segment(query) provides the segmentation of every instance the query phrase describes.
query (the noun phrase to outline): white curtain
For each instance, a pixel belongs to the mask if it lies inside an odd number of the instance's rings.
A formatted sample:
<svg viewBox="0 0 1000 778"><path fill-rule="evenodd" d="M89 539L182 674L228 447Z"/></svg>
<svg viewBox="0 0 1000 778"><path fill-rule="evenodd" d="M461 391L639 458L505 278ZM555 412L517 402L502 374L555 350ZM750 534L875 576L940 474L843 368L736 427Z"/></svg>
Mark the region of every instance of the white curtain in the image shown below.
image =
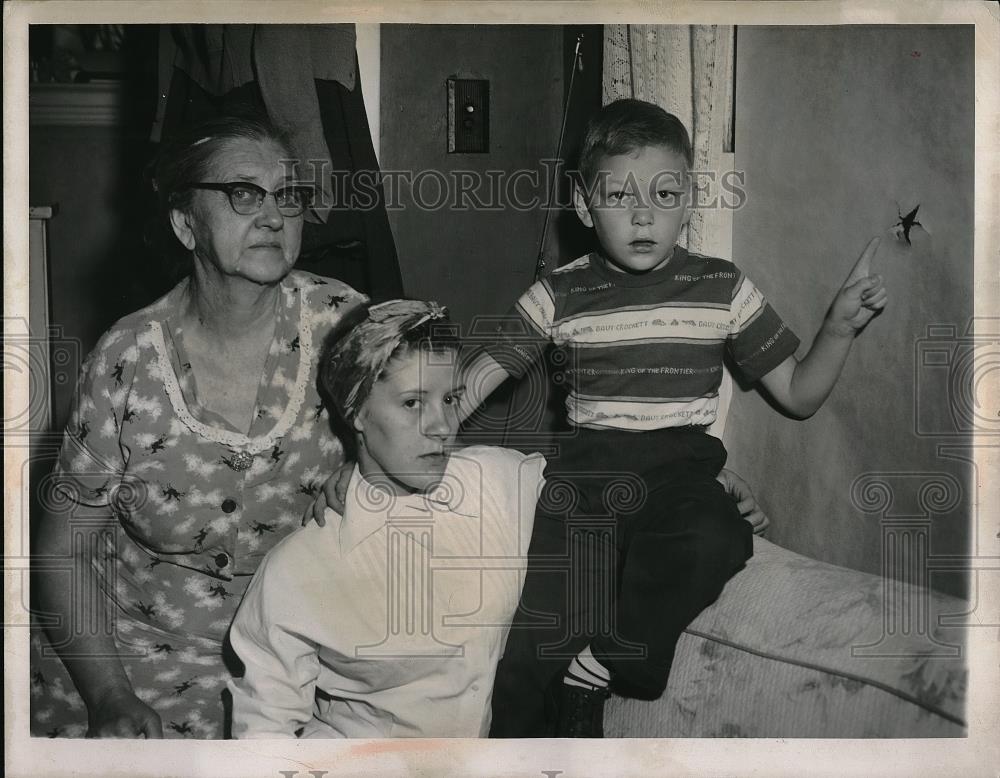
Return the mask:
<svg viewBox="0 0 1000 778"><path fill-rule="evenodd" d="M731 26L675 25L604 25L604 46L603 100L605 104L617 99L632 97L655 103L677 116L691 132L696 180L704 186L710 184L707 174L716 176L712 192L703 192L700 201L706 203L719 194L719 178L734 167L733 148L734 63L735 29ZM732 256L732 212L718 207L694 208L688 227L681 235L679 242L693 252L726 258ZM732 393L731 377L725 373L721 389L718 419L710 431L721 438Z"/></svg>

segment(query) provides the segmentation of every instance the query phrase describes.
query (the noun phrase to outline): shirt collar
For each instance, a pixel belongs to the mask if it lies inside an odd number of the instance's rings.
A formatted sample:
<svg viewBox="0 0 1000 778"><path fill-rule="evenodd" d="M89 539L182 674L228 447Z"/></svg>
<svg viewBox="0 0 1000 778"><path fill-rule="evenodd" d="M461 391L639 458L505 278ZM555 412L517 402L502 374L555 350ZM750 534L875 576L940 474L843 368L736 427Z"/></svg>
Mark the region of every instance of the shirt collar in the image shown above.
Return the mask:
<svg viewBox="0 0 1000 778"><path fill-rule="evenodd" d="M599 251L593 252L590 256L590 266L599 275L619 287L646 287L671 280L677 272L687 261L688 253L686 249L679 245L674 245L671 255L666 264L661 268L643 273L634 274L611 269L609 265L609 260Z"/></svg>
<svg viewBox="0 0 1000 778"><path fill-rule="evenodd" d="M481 476L477 468L470 478L464 463L473 461L462 457L461 452L454 452L450 458L440 485L430 492L390 496L363 478L356 464L347 489L344 515L341 520L339 538L343 553L350 552L368 537L390 523L402 525L408 522L433 519L435 514L451 513L470 518L480 517L481 489Z"/></svg>

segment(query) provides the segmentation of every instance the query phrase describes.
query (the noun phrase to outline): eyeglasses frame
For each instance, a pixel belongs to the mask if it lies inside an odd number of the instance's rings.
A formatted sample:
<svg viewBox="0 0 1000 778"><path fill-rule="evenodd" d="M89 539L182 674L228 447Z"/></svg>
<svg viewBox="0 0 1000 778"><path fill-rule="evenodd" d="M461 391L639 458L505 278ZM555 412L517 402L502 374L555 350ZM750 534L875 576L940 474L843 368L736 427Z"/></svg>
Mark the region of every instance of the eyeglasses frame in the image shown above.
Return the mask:
<svg viewBox="0 0 1000 778"><path fill-rule="evenodd" d="M239 215L252 215L260 212L268 195L274 197L276 206L281 215L287 217L296 217L301 215L312 206L313 187L303 184L291 184L272 191L248 181L233 181L229 182L191 182L182 185L179 189L197 189L224 192L233 211ZM289 208L278 205L277 194L289 189L301 190L309 193L309 201L303 204L301 208L293 212L287 212ZM233 200L233 192L236 187L257 191L258 201L256 206L252 211L243 212L238 209Z"/></svg>

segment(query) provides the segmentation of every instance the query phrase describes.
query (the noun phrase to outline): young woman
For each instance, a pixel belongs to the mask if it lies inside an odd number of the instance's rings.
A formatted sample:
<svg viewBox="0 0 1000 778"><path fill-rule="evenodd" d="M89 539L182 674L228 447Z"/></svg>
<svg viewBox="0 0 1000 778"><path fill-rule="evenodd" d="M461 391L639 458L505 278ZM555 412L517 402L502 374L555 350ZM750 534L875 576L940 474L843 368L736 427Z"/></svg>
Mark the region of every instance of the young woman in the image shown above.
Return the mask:
<svg viewBox="0 0 1000 778"><path fill-rule="evenodd" d="M328 512L324 525L311 524L280 542L263 561L239 609L231 631L231 643L246 667L244 677L231 682L235 737L479 737L488 734L493 679L524 580L525 560L545 463L543 457L493 447L454 448L463 390L457 342L442 310L434 303L398 300L359 310L346 317L321 360L321 382L330 409L338 414L345 445L357 457L342 516Z"/></svg>

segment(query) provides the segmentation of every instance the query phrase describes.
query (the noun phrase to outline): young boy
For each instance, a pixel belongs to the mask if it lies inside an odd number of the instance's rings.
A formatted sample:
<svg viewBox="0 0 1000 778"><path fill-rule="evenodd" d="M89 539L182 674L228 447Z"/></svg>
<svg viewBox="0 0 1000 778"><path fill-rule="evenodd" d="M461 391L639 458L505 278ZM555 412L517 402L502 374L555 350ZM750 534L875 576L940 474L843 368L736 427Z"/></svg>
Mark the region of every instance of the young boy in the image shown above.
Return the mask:
<svg viewBox="0 0 1000 778"><path fill-rule="evenodd" d="M548 484L538 506L522 602L495 680L491 737L603 737L603 706L610 689L627 696L654 699L663 693L679 635L753 553L751 528L716 478L727 457L722 443L704 431L715 419L725 352L749 381L760 381L774 400L793 417L806 418L817 410L831 391L856 335L887 302L880 277L867 275L878 242L871 243L835 299L808 353L800 361L793 356L800 342L752 283L731 262L690 253L675 243L690 215L692 151L688 133L678 119L649 102L622 100L606 105L587 127L574 206L581 222L595 230L600 249L557 270L528 289L514 307L514 328L504 327L498 343L481 354L469 380L469 408L511 375L524 375L533 356L509 332L525 330L569 349L567 413L575 430L546 472Z"/></svg>

